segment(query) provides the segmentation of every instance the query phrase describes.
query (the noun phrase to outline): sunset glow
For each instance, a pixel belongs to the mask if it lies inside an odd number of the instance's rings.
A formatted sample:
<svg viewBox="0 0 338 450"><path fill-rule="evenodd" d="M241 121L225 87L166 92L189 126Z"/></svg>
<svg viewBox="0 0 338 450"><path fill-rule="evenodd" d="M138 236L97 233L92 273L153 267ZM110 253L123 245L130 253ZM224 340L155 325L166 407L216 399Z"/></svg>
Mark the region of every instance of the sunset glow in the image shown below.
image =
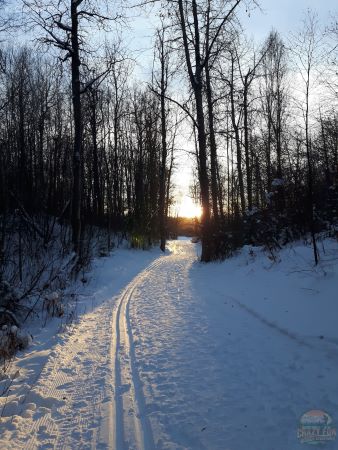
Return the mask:
<svg viewBox="0 0 338 450"><path fill-rule="evenodd" d="M200 218L202 214L202 210L201 206L193 202L193 201L190 197L186 196L184 196L181 201L182 202L177 205L177 213L179 217L192 218L196 218L194 217Z"/></svg>

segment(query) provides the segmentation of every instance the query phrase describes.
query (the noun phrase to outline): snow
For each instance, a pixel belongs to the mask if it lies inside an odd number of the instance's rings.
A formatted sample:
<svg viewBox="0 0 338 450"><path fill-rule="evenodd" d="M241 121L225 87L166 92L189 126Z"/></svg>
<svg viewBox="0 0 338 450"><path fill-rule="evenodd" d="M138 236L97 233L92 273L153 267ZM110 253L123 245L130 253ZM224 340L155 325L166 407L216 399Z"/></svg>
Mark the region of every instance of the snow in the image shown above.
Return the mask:
<svg viewBox="0 0 338 450"><path fill-rule="evenodd" d="M59 432L51 437L49 431L54 433L57 428L50 415L61 407L61 418L65 418L67 413L73 417L73 411L68 409L64 399L72 395L71 408L80 406L80 401L75 400L83 395L82 384L86 384L89 391L84 404L90 409L88 398L93 394L92 372L88 373L89 368L93 369L98 342L106 338L104 354L109 347L111 336L111 316L117 295L123 287L129 283L136 274L162 253L158 249L146 252L119 249L108 257L95 260L86 285L72 287L77 293L77 303L68 309L75 312L74 321L68 324L59 319L50 320L45 327L39 320L35 325L35 329L31 330L34 337L33 343L26 352L19 352L15 361L11 363L10 369L0 381L0 407L2 419L0 425L0 448L12 449L25 448L39 448L61 439ZM71 385L76 373L80 374L71 392L60 388L59 380L66 386L66 380ZM74 448L79 448L77 444L77 431L72 432ZM27 407L27 403L36 406L35 412L31 413L32 409ZM98 386L103 388L103 379L98 379ZM85 420L79 410L78 420ZM85 334L92 338L87 341ZM101 328L97 327L100 322L103 324ZM56 334L61 330L65 331L60 334ZM96 411L92 404L92 411ZM100 356L107 358L106 354Z"/></svg>
<svg viewBox="0 0 338 450"><path fill-rule="evenodd" d="M255 206L254 205L251 209L247 209L245 213L247 217L248 216L252 216L255 215L258 211L259 213L259 209Z"/></svg>
<svg viewBox="0 0 338 450"><path fill-rule="evenodd" d="M284 180L279 178L276 178L272 180L271 185L272 186L276 187L283 186L284 184Z"/></svg>
<svg viewBox="0 0 338 450"><path fill-rule="evenodd" d="M46 295L46 300L53 301L57 301L59 298L59 293L57 292L53 292L51 293Z"/></svg>
<svg viewBox="0 0 338 450"><path fill-rule="evenodd" d="M34 343L29 350L19 355L11 368L12 376L0 381L0 386L11 386L1 399L3 408L0 429L0 448L61 448L74 449L105 448L121 450L150 449L295 450L305 447L297 439L297 429L302 415L312 409L325 410L336 422L338 406L337 378L338 366L337 288L338 284L338 243L332 240L322 241L320 266L313 267L311 247L298 243L283 249L274 259L260 248L245 246L238 254L222 263L204 264L198 262L199 246L186 239L168 242L168 251L163 256L157 249L150 252L118 250L109 257L96 259L85 287L79 288L78 319L66 332L54 337L61 320L55 319L35 333ZM326 444L327 449L337 448L337 441Z"/></svg>
<svg viewBox="0 0 338 450"><path fill-rule="evenodd" d="M277 256L277 263L260 248L247 246L238 255L222 264L214 264L203 268L203 273L211 280L216 281L209 283L217 296L225 289L228 297L234 297L234 301L240 302L262 315L268 320L290 331L309 338L317 338L322 335L338 342L338 329L335 314L338 309L338 298L336 293L338 284L338 246L336 241L327 240L322 243L321 261L318 267L314 267L312 246L301 243L297 243L283 249ZM216 283L219 278L223 279L221 283Z"/></svg>

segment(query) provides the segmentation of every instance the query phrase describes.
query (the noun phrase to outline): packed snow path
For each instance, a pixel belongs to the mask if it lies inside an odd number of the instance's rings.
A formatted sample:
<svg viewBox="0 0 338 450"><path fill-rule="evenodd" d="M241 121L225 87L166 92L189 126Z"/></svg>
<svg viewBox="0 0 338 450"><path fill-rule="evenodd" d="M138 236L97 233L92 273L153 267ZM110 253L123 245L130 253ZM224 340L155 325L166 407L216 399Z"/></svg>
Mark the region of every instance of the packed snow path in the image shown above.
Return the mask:
<svg viewBox="0 0 338 450"><path fill-rule="evenodd" d="M169 244L171 253L158 258L136 277L117 298L109 299L94 311L84 316L75 330L65 341L55 347L41 374L23 399L19 399L20 413L13 416L11 424L0 440L0 448L31 449L52 449L179 450L294 450L304 448L296 438L299 417L308 409L321 409L338 412L337 381L338 365L337 344L315 340L312 336L300 336L270 322L226 292L227 277L213 284L205 274L205 266L197 263L195 246L188 241L174 241ZM326 448L337 448L334 442Z"/></svg>

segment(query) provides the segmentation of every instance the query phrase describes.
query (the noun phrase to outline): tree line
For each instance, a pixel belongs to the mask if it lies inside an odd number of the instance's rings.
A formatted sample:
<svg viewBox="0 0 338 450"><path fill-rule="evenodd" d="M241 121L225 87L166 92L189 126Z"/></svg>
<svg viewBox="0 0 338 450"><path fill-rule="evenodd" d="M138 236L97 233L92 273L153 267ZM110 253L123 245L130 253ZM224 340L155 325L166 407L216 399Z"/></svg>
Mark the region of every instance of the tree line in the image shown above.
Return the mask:
<svg viewBox="0 0 338 450"><path fill-rule="evenodd" d="M322 230L334 230L337 225L338 118L337 113L337 21L333 18L324 31L320 29L315 15L309 12L299 33L283 40L277 31L272 31L260 47L245 38L237 13L245 2L240 0L179 0L162 4L153 46L154 63L151 78L146 82L136 84L129 55L119 42L103 44L98 52L90 42L90 30L103 31L112 24L124 20L119 11L111 13L109 3L81 0L43 4L38 0L23 1L29 23L35 28L41 46L12 48L6 40L7 31L2 33L0 76L0 185L1 243L8 231L7 219L17 212L28 226L48 237L37 225L34 217L44 215L72 225L68 244L80 255L86 223L126 233L134 246L145 247L159 240L163 251L169 231L166 220L171 200L176 140L181 128L190 128L196 156L196 199L203 207L200 230L202 245L202 262L226 257L237 246L247 242L265 244L271 249L309 233L317 263L316 233Z"/></svg>
<svg viewBox="0 0 338 450"><path fill-rule="evenodd" d="M160 104L156 97L145 90L136 87L132 89L126 84L129 65L121 62L99 87L91 86L82 97L82 165L80 178L82 185L81 213L83 220L104 225L109 220L116 231L125 227L131 230L136 229L150 237L155 234L160 180L161 149L160 122ZM42 212L60 217L69 217L72 188L72 146L74 139L74 129L72 121L72 99L69 93L69 81L61 67L39 57L27 48L2 52L2 62L4 70L1 77L2 106L1 111L1 212L9 212L22 207L29 215ZM169 170L165 167L163 178L168 180Z"/></svg>

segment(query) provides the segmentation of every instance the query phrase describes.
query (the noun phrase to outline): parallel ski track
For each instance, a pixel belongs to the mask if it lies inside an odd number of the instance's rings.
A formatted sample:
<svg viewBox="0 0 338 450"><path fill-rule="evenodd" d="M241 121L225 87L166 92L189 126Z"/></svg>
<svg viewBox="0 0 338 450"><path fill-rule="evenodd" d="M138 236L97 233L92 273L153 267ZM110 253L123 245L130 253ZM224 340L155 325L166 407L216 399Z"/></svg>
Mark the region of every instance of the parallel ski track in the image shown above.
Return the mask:
<svg viewBox="0 0 338 450"><path fill-rule="evenodd" d="M148 418L146 414L146 408L142 385L136 365L136 360L134 348L132 330L129 313L130 301L139 284L146 278L150 271L155 270L161 265L163 260L158 259L136 277L127 287L121 296L113 317L113 335L115 339L112 346L111 355L113 367L113 380L115 388L115 394L114 429L112 447L118 450L151 450L155 448L151 426Z"/></svg>
<svg viewBox="0 0 338 450"><path fill-rule="evenodd" d="M57 345L54 356L48 361L36 383L37 392L42 394L43 398L54 398L61 401L61 405L56 403L54 412L49 412L33 423L28 419L26 439L17 443L17 448L33 450L39 447L38 443L42 437L39 433L44 430L43 443L50 448L63 450L77 448L79 442L87 449L132 450L155 450L152 429L147 415L143 388L137 368L129 310L130 302L136 289L146 278L150 271L155 270L164 262L160 257L133 279L118 298L114 306L107 302L97 309L89 320L94 324L91 334L87 336L88 319L81 320L74 334L62 344ZM78 409L83 399L87 401L87 407ZM31 399L29 392L23 405Z"/></svg>

